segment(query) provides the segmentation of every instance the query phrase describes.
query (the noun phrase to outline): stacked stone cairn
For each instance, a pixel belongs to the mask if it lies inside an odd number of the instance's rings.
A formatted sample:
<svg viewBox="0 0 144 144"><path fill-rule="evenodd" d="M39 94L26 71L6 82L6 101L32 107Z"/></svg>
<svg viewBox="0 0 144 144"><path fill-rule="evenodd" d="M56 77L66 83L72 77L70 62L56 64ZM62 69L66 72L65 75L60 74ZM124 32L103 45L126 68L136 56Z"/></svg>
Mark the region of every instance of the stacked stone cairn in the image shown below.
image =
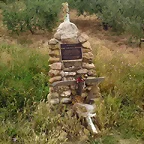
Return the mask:
<svg viewBox="0 0 144 144"><path fill-rule="evenodd" d="M89 37L84 33L79 33L79 31L75 24L74 24L70 22L64 22L62 23L61 23L57 30L58 31L54 34L54 38L52 38L49 42L49 50L50 48L49 55L49 61L50 65L49 78L50 76L49 83L51 84L58 81L76 80L76 77L82 74L86 75L89 78L93 78L95 75L95 66L93 63L93 57L92 48L89 41ZM61 103L63 104L67 104L72 102L72 98L76 95L76 85L68 85L66 86L59 86L56 88L50 86L49 90L48 99L51 104L57 104ZM61 59L61 51L60 44L79 44L77 43L81 43L82 47L82 61L64 62ZM88 98L92 100L99 96L99 89L97 85L95 84L89 84L88 86L87 84L83 90L82 97L86 99Z"/></svg>

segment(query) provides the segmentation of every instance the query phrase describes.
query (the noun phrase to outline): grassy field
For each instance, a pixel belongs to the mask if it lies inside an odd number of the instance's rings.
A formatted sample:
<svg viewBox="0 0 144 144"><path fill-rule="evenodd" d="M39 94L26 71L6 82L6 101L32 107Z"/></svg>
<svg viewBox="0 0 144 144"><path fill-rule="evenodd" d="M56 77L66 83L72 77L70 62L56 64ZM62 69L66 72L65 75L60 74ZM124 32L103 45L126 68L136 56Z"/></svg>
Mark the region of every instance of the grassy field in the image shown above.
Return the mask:
<svg viewBox="0 0 144 144"><path fill-rule="evenodd" d="M2 29L3 35L0 39L1 42L0 47L0 144L9 144L13 143L24 144L45 144L43 143L51 144L70 143L81 144L79 143L98 144L144 144L144 96L144 53L143 49L133 48L127 45L123 36L118 37L111 32L104 32L98 24L93 22L96 18L92 17L84 19L83 17L78 18L72 15L72 20L76 23L80 30L85 32L89 35L95 57L94 61L96 68L97 76L105 76L105 81L100 86L102 97L102 99L96 101L97 107L97 113L102 127L101 136L97 137L92 136L87 129L85 129L75 117L71 117L71 113L65 113L64 111L67 107L60 106L52 111L45 100L47 99L48 90L48 73L49 69L48 64L48 48L46 44L48 40L48 37L52 37L52 34L45 35L41 34L32 36L24 34L20 36L9 35L7 32Z"/></svg>

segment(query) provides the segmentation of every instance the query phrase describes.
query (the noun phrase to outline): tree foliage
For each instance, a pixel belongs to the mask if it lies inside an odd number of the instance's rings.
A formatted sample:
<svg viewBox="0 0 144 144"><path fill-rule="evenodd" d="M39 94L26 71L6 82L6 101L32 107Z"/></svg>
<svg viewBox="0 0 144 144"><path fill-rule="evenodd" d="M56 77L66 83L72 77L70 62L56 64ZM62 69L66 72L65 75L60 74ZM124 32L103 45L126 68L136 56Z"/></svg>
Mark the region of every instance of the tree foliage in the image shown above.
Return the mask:
<svg viewBox="0 0 144 144"><path fill-rule="evenodd" d="M4 8L3 11L3 21L7 28L13 32L19 33L24 31L29 30L33 33L36 31L34 30L46 30L44 29L50 30L53 28L56 23L56 22L58 19L58 14L61 6L60 1L54 2L54 0L40 0L42 1L36 0L28 0L24 1L16 1L12 3L7 4Z"/></svg>
<svg viewBox="0 0 144 144"><path fill-rule="evenodd" d="M120 32L126 32L130 33L133 37L138 38L139 38L143 37L144 33L143 35L144 14L143 8L144 6L144 1L142 0L111 0L107 1L103 0L69 0L70 5L78 10L79 14L84 14L82 13L86 12L90 14L95 14L105 23L106 23L113 28L113 30Z"/></svg>

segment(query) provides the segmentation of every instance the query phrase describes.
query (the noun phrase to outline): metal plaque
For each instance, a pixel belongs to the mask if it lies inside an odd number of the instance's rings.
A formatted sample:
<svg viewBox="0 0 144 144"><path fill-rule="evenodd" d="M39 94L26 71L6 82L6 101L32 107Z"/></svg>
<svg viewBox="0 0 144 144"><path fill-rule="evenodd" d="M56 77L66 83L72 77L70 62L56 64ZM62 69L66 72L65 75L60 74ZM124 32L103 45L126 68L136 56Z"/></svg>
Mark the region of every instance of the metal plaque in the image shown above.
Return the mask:
<svg viewBox="0 0 144 144"><path fill-rule="evenodd" d="M61 44L61 55L62 61L82 61L82 46L79 42L79 44Z"/></svg>

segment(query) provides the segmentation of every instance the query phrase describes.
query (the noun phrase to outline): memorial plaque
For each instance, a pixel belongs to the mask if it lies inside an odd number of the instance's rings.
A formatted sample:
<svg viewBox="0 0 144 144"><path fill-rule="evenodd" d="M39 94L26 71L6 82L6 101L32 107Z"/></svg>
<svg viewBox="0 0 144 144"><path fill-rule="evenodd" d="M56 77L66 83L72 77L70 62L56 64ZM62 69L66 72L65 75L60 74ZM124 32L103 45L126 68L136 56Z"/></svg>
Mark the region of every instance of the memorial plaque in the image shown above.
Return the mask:
<svg viewBox="0 0 144 144"><path fill-rule="evenodd" d="M82 61L82 46L79 42L79 44L61 44L61 55L62 61Z"/></svg>

